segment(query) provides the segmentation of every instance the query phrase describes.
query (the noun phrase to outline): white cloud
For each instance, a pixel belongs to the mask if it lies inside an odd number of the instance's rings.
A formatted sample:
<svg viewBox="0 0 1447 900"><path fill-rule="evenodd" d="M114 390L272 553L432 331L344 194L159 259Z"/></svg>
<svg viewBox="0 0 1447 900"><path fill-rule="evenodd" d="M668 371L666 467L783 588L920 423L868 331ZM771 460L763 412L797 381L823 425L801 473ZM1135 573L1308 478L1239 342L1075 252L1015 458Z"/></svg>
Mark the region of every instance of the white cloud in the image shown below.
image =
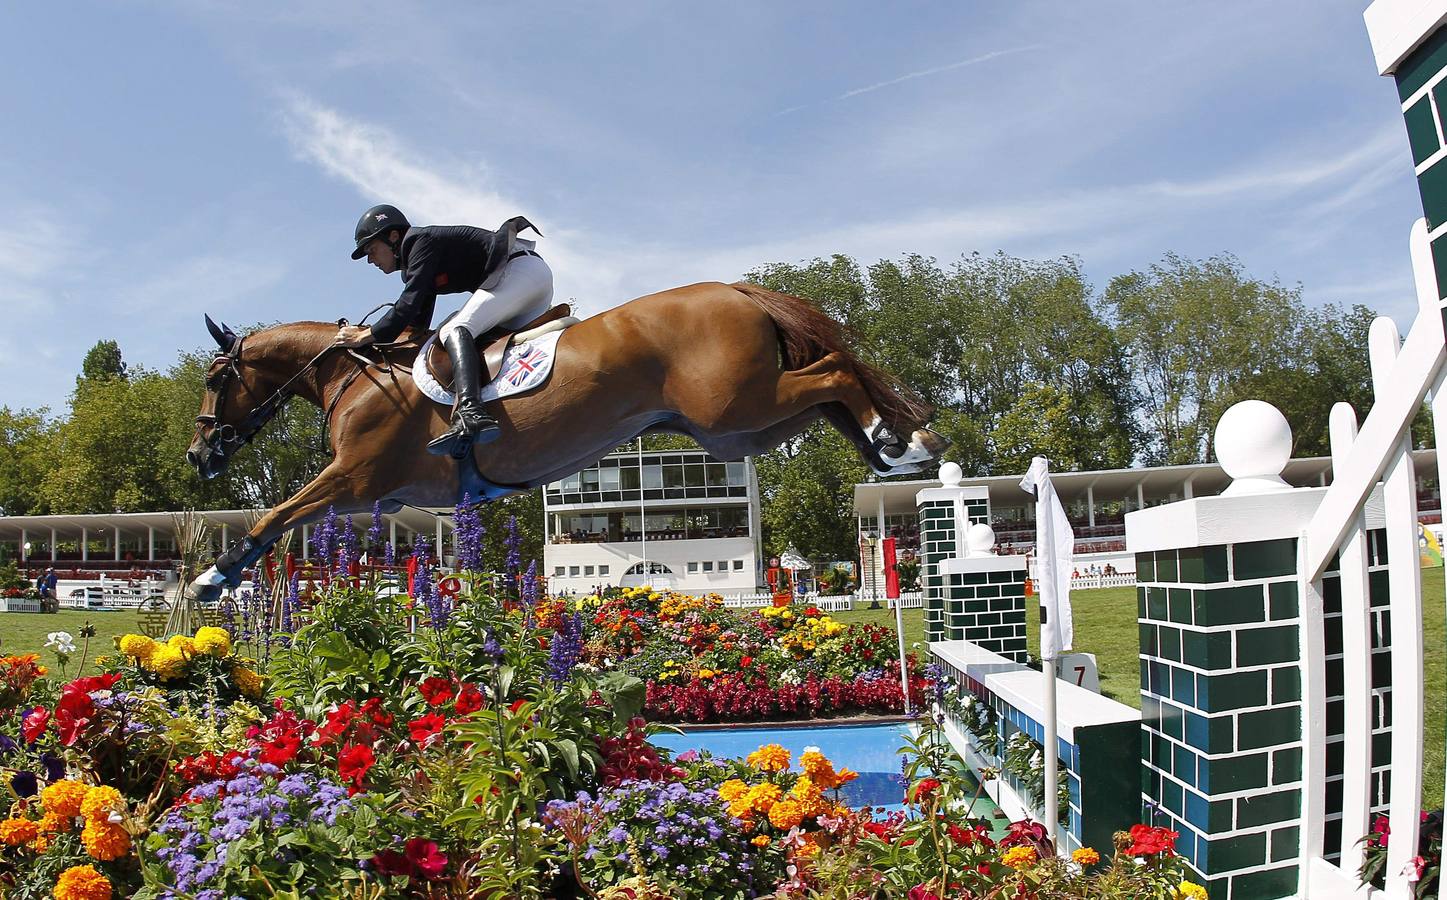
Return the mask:
<svg viewBox="0 0 1447 900"><path fill-rule="evenodd" d="M983 63L1000 57L1042 48L1043 44L1033 44L1026 46L992 51L963 60L912 72L893 78L858 88L847 90L823 102L833 102L847 99L905 82ZM774 115L785 115L808 107L815 104L808 103L785 108Z"/></svg>

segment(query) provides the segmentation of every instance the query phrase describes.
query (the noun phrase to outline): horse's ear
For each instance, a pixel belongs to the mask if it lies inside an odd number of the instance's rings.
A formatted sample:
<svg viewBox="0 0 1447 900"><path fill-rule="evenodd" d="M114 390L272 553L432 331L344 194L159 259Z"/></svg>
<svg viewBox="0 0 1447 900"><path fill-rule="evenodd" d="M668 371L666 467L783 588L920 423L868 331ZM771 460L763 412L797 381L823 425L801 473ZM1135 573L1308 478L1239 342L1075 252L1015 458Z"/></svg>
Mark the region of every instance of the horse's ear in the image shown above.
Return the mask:
<svg viewBox="0 0 1447 900"><path fill-rule="evenodd" d="M206 313L205 320L209 332L224 354L229 353L236 339L235 334L230 329L219 326Z"/></svg>

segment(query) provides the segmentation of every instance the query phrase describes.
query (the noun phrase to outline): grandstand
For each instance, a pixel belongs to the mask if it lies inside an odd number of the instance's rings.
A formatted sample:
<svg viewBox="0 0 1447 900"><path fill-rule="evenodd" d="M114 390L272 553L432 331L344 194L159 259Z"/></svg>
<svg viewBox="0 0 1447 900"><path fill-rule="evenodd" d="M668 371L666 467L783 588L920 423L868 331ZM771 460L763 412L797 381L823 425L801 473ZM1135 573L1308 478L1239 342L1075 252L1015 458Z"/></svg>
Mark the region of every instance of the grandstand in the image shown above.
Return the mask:
<svg viewBox="0 0 1447 900"><path fill-rule="evenodd" d="M1124 516L1129 511L1194 497L1220 494L1232 480L1217 463L1206 464L1052 473L1052 481L1066 509L1076 536L1075 557L1082 571L1092 567L1134 574L1134 559L1125 550ZM921 489L941 487L939 480L877 481L854 485L854 510L863 553L868 557L871 538L894 537L899 550L917 550L919 543L915 496ZM1021 474L966 478L960 484L988 489L990 514L999 553L1030 553L1034 546L1034 498L1020 488ZM1440 487L1436 481L1436 450L1414 450L1412 456L1417 476L1419 520L1425 524L1442 523ZM1283 479L1295 487L1330 484L1332 469L1330 457L1291 459L1282 474Z"/></svg>

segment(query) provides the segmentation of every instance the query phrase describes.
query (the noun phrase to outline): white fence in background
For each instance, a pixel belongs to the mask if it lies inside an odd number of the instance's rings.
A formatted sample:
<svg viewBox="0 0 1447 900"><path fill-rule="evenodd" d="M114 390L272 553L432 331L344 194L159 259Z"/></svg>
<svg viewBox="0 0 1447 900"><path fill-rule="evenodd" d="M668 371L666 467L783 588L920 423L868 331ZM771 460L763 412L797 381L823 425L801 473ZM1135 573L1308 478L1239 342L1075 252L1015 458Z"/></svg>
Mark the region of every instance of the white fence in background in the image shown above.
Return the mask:
<svg viewBox="0 0 1447 900"><path fill-rule="evenodd" d="M798 602L807 603L827 612L849 611L861 608L868 608L875 601L869 594L857 595L820 596L814 592L808 592ZM734 595L723 598L723 606L731 608L757 608L769 606L773 603L773 593L760 592L749 594ZM898 601L880 597L878 601L882 608L894 609L897 601L902 609L923 608L924 598L921 592L902 593Z"/></svg>
<svg viewBox="0 0 1447 900"><path fill-rule="evenodd" d="M1076 576L1071 579L1071 591L1096 589L1103 588L1132 587L1136 585L1136 572L1110 574L1108 575Z"/></svg>

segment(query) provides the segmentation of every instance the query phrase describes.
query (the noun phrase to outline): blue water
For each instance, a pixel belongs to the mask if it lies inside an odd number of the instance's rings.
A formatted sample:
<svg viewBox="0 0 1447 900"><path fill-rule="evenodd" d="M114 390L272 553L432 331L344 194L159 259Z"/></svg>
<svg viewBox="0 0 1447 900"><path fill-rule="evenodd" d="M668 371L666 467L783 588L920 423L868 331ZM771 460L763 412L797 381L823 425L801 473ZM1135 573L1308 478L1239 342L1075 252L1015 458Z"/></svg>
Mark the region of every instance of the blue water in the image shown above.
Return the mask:
<svg viewBox="0 0 1447 900"><path fill-rule="evenodd" d="M668 749L676 754L691 749L708 751L716 757L743 758L764 744L778 743L792 753L794 770L798 771L797 761L805 747L817 747L837 768L846 767L860 773L860 777L842 788L843 800L853 807L871 806L889 811L901 810L905 783L900 769L904 758L898 751L905 746L905 737L912 733L908 723L862 725L832 725L801 727L743 727L720 730L699 730L680 734L659 734L650 739L654 744Z"/></svg>

